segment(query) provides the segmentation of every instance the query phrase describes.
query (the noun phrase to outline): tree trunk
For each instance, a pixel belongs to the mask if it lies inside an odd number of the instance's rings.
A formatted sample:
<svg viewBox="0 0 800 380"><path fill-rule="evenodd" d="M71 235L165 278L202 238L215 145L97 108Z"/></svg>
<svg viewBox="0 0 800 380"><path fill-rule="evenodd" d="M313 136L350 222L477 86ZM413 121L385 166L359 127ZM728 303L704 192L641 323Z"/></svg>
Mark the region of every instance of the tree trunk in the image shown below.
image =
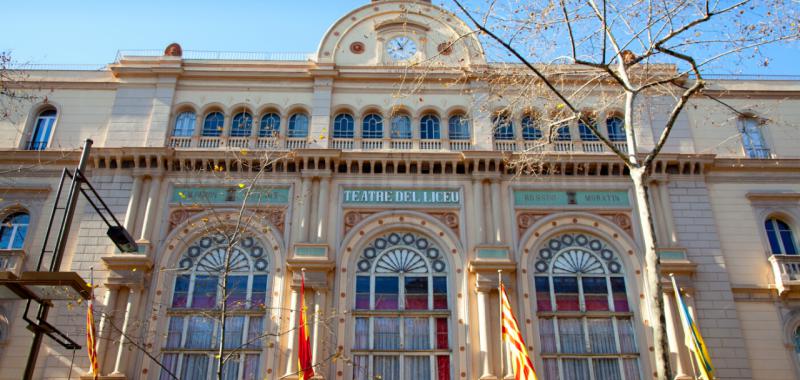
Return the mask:
<svg viewBox="0 0 800 380"><path fill-rule="evenodd" d="M653 346L655 368L658 379L671 380L672 376L669 359L670 352L666 327L666 316L664 310L660 262L656 248L656 239L648 193L647 174L647 168L632 168L629 173L634 185L635 199L641 228L645 251L644 281L645 285L645 292L649 293L646 299L645 306L649 306L650 316L650 325L653 331L654 348Z"/></svg>

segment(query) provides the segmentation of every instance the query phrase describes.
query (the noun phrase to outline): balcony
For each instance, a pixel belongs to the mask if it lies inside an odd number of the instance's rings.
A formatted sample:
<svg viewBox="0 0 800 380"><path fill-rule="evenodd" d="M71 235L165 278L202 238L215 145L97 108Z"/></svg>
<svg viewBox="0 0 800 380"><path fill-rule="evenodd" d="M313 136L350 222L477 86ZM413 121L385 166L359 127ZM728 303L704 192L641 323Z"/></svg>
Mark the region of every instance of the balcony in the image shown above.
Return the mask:
<svg viewBox="0 0 800 380"><path fill-rule="evenodd" d="M800 289L800 255L773 255L768 258L772 268L776 287L778 291L779 295L783 295L793 289Z"/></svg>
<svg viewBox="0 0 800 380"><path fill-rule="evenodd" d="M25 256L25 252L22 250L0 250L0 272L5 271L11 272L16 275L20 275L23 259Z"/></svg>
<svg viewBox="0 0 800 380"><path fill-rule="evenodd" d="M611 153L611 150L602 141L555 141L548 143L542 140L527 140L523 141L511 140L494 140L494 149L498 151L513 152L544 153L551 153L555 152L562 153L588 153L592 154L603 153ZM626 142L613 142L614 147L618 150L624 153L628 152Z"/></svg>

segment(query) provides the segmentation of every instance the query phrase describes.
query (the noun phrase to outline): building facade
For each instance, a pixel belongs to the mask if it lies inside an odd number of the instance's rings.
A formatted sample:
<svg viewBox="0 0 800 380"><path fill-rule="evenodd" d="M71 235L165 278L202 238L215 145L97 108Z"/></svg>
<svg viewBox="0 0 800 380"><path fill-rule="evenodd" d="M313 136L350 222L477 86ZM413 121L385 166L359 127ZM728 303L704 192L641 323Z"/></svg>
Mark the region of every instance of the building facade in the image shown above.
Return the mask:
<svg viewBox="0 0 800 380"><path fill-rule="evenodd" d="M555 108L544 103L517 109L493 96L483 73L492 71L479 43L459 17L426 1L374 1L344 15L324 34L316 54L214 54L184 51L175 43L163 51L121 52L117 60L102 70L29 70L16 86L33 98L21 100L0 124L0 220L0 267L15 274L36 268L62 167L75 167L84 138L94 139L88 178L139 245L139 253L120 253L106 237L105 223L82 199L61 269L87 277L94 270L101 378L154 379L208 379L215 370L216 343L222 335L218 309L225 304L225 379L297 378L296 322L303 274L316 375L325 379L503 379L510 367L500 353L498 271L503 278L540 379L654 379L652 309L643 278L643 247L631 182L623 163L577 123L566 125L553 142L546 142L535 116ZM650 177L650 194L664 273L676 275L722 379L794 379L800 377L800 257L797 253L800 222L800 110L800 81L719 79L708 90L748 113L735 115L709 98L696 98L682 114ZM0 380L21 378L31 338L23 320L24 302L3 301L0 307ZM89 365L84 351L74 354L46 340L34 378L61 379L86 375ZM696 378L670 289L665 296L672 365L678 379ZM670 100L654 96L646 99L636 135L643 152L653 146ZM84 338L84 304L58 303L50 321L80 343ZM618 107L594 109L598 125L620 149L627 149ZM542 158L537 175L516 175L508 161L532 150ZM412 75L406 64L412 60L437 62L425 75Z"/></svg>

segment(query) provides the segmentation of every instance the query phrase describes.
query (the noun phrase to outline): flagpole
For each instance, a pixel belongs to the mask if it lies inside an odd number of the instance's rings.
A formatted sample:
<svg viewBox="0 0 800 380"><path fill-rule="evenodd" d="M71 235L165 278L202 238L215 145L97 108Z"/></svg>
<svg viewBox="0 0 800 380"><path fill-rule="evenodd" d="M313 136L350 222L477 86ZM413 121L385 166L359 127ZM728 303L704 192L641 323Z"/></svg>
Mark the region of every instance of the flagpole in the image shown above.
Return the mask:
<svg viewBox="0 0 800 380"><path fill-rule="evenodd" d="M500 371L497 379L505 379L504 370L504 348L503 325L503 321L502 282L502 268L498 272L498 289L499 311L499 315L500 328L499 332L500 336L500 353L499 357L500 365Z"/></svg>

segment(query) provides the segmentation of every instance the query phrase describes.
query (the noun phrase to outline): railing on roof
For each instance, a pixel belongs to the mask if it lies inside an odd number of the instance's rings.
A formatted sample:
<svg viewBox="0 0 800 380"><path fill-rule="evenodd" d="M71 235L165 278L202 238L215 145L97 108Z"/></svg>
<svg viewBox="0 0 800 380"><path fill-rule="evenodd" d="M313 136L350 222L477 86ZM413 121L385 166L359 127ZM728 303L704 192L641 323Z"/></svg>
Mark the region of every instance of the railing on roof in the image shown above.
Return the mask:
<svg viewBox="0 0 800 380"><path fill-rule="evenodd" d="M103 64L39 64L19 63L21 64L12 64L7 66L7 70L18 71L39 70L44 71L102 71L107 70L107 66Z"/></svg>
<svg viewBox="0 0 800 380"><path fill-rule="evenodd" d="M244 61L305 61L312 60L316 57L316 53L302 52L241 52L219 51L184 50L182 56L183 60L221 60ZM163 56L163 51L159 50L121 50L117 52L116 63L127 57L159 57Z"/></svg>

